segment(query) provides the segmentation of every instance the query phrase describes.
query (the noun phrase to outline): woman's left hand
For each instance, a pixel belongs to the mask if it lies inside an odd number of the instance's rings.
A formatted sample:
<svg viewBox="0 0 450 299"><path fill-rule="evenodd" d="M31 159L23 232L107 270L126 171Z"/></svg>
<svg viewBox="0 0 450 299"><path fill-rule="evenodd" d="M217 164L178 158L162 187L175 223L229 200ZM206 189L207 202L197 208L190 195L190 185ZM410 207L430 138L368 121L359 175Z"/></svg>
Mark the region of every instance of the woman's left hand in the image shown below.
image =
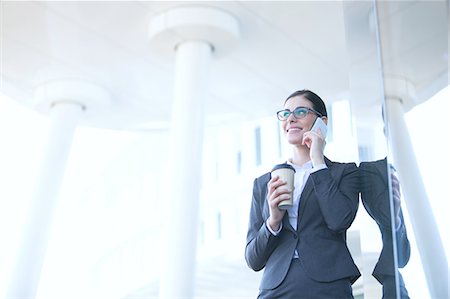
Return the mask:
<svg viewBox="0 0 450 299"><path fill-rule="evenodd" d="M303 136L302 144L307 146L310 150L310 157L313 164L313 166L326 163L325 162L324 158L324 154L323 154L326 143L324 136L321 133L319 129L316 131L309 131L304 133Z"/></svg>

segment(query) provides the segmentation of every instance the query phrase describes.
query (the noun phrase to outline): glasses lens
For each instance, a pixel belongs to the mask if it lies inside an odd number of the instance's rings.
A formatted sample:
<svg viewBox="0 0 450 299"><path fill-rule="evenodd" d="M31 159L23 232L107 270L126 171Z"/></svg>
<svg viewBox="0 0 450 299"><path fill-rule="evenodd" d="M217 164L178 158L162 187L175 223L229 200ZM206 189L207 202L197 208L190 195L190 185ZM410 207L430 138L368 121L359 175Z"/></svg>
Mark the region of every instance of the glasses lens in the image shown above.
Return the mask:
<svg viewBox="0 0 450 299"><path fill-rule="evenodd" d="M300 107L296 108L293 112L295 117L299 119L305 117L308 113L308 109L307 109L303 107Z"/></svg>
<svg viewBox="0 0 450 299"><path fill-rule="evenodd" d="M286 120L289 116L292 113L288 110L281 110L283 111L279 111L277 114L279 120Z"/></svg>

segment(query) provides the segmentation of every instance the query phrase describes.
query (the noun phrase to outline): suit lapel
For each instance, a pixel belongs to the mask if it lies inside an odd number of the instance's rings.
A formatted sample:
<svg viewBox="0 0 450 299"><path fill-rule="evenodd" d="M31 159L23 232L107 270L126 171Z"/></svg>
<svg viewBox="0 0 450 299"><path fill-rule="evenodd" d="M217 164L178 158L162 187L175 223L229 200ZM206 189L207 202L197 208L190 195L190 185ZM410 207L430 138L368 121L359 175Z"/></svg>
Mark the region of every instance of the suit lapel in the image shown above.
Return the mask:
<svg viewBox="0 0 450 299"><path fill-rule="evenodd" d="M305 184L305 186L300 196L300 201L298 210L298 214L297 225L299 231L305 209L308 202L311 197L311 193L313 192L313 186L312 179L308 178Z"/></svg>
<svg viewBox="0 0 450 299"><path fill-rule="evenodd" d="M306 206L308 202L312 196L313 191L314 191L312 179L309 176L306 182L305 186L301 195L298 213L298 220L297 224L298 230L300 230L304 212L305 212ZM333 171L332 162L327 157L323 157L325 158L325 163L330 170L332 173Z"/></svg>
<svg viewBox="0 0 450 299"><path fill-rule="evenodd" d="M289 216L287 210L285 214L284 214L282 222L283 222L283 227L293 232L295 231L293 227L291 225L289 221Z"/></svg>
<svg viewBox="0 0 450 299"><path fill-rule="evenodd" d="M374 164L376 169L378 173L378 174L384 179L382 180L387 182L387 174L386 176L387 172L388 174L387 163L385 159L381 160L380 160L375 163Z"/></svg>
<svg viewBox="0 0 450 299"><path fill-rule="evenodd" d="M297 230L299 231L301 227L301 224L306 207L307 204L311 197L314 190L312 181L310 177L308 177L307 182L306 180L305 186L300 196L300 203L298 209ZM283 226L292 231L295 232L295 231L291 225L290 226L289 220L288 213L286 212L283 218ZM325 163L330 170L332 173L333 171L332 162L327 157L323 157L325 158Z"/></svg>

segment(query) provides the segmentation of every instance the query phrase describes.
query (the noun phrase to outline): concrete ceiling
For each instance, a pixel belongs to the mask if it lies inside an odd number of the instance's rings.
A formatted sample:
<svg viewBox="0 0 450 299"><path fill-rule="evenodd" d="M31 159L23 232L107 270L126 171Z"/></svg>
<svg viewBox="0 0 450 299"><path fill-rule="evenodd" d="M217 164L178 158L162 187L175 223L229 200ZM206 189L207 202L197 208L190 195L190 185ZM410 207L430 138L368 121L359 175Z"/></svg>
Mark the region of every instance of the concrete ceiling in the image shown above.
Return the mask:
<svg viewBox="0 0 450 299"><path fill-rule="evenodd" d="M241 32L240 42L230 52L213 60L209 82L204 82L209 94L206 104L207 122L212 123L230 118L249 119L274 114L288 94L298 89L306 88L314 90L328 102L351 96L356 107L369 107L380 103L380 68L377 44L376 21L372 2L332 1L290 1L286 2L254 1L126 1L122 2L100 1L51 2L43 1L2 1L2 92L31 108L35 106L34 94L37 86L48 81L69 78L87 80L105 88L111 96L112 104L96 114L94 118L85 120L87 125L125 129L146 129L165 128L170 117L174 71L174 54L161 55L154 51L148 36L149 23L157 15L174 7L191 5L215 7L227 11L238 19ZM385 73L406 78L414 84L418 98L409 104L408 108L425 99L448 83L448 23L446 1L411 1L391 2L378 2L383 63Z"/></svg>

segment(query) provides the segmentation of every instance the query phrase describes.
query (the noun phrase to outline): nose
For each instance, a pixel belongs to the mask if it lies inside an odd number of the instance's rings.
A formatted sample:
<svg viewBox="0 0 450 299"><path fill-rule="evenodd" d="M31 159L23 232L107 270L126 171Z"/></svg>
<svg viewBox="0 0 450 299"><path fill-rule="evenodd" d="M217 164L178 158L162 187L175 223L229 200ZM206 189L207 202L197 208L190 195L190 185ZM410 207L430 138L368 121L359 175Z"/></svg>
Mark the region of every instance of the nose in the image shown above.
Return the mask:
<svg viewBox="0 0 450 299"><path fill-rule="evenodd" d="M288 117L286 120L288 122L292 122L297 120L295 117L293 111Z"/></svg>

